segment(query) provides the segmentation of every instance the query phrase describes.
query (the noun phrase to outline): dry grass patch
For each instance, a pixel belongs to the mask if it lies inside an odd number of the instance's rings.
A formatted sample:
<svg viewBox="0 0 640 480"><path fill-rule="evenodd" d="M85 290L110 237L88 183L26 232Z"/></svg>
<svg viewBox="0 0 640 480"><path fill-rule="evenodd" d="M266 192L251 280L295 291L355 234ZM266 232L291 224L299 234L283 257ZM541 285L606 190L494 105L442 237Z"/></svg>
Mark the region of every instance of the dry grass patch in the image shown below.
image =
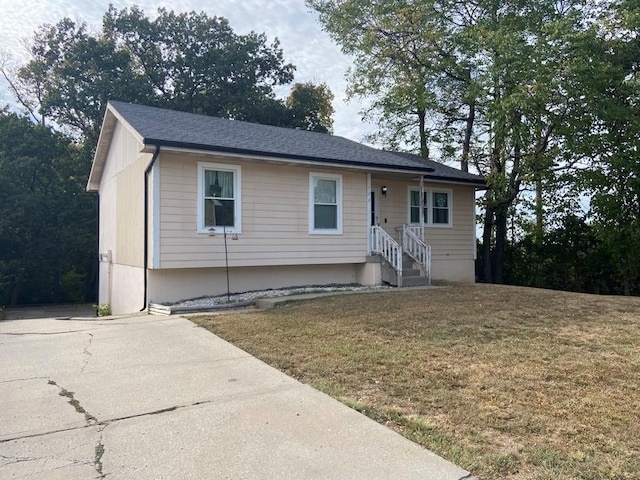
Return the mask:
<svg viewBox="0 0 640 480"><path fill-rule="evenodd" d="M397 291L329 297L253 314L232 314L196 318L196 322L284 372L335 397L477 475L480 479L640 479L640 298L603 297L515 287L478 285L419 291Z"/></svg>

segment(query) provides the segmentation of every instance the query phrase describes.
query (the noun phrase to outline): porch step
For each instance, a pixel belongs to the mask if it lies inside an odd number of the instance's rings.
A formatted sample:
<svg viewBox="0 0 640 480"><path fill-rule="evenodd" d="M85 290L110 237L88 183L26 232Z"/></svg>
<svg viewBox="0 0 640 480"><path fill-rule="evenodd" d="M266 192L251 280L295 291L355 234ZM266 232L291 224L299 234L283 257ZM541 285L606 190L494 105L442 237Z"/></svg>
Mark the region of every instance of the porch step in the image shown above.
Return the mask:
<svg viewBox="0 0 640 480"><path fill-rule="evenodd" d="M426 286L428 285L428 278L422 275L421 270L415 266L417 266L414 260L410 256L403 252L402 262L403 260L402 285L403 287Z"/></svg>
<svg viewBox="0 0 640 480"><path fill-rule="evenodd" d="M421 273L419 269L412 268L413 264L409 265L411 266L405 268L404 264L403 267L403 273L402 271L403 278L410 277L420 277Z"/></svg>
<svg viewBox="0 0 640 480"><path fill-rule="evenodd" d="M428 278L423 276L403 276L402 281L402 287L428 286Z"/></svg>
<svg viewBox="0 0 640 480"><path fill-rule="evenodd" d="M403 271L407 270L411 270L415 268L415 262L410 256L405 253L403 253L402 260L403 267Z"/></svg>
<svg viewBox="0 0 640 480"><path fill-rule="evenodd" d="M403 288L404 287L423 286L429 286L428 278L424 276L419 268L414 268L417 266L414 260L403 254L403 268L401 281L398 277L398 274L388 262L384 261L382 269L382 280L394 286L398 286L399 280Z"/></svg>

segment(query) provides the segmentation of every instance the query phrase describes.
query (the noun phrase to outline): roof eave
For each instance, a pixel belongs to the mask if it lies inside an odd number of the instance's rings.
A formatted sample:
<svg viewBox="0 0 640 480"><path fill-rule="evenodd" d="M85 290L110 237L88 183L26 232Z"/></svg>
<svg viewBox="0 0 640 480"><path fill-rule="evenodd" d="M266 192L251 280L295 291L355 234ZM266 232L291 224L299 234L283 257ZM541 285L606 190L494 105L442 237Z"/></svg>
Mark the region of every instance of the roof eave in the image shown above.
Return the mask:
<svg viewBox="0 0 640 480"><path fill-rule="evenodd" d="M475 179L459 178L442 176L428 175L424 175L425 180L430 180L445 181L449 183L460 183L472 185L479 189L484 189L488 188L486 182L481 179Z"/></svg>
<svg viewBox="0 0 640 480"><path fill-rule="evenodd" d="M402 165L382 164L371 162L364 162L299 155L244 149L229 147L223 147L212 145L195 144L186 142L170 141L146 137L142 142L147 145L203 151L227 153L263 157L278 158L290 160L301 160L303 161L337 165L345 167L367 167L379 169L400 170L415 173L430 173L436 171L432 167L412 166Z"/></svg>
<svg viewBox="0 0 640 480"><path fill-rule="evenodd" d="M108 150L115 128L116 122L116 118L113 114L111 105L108 103L104 116L90 172L86 188L87 192L97 192L99 189L100 182L106 159Z"/></svg>

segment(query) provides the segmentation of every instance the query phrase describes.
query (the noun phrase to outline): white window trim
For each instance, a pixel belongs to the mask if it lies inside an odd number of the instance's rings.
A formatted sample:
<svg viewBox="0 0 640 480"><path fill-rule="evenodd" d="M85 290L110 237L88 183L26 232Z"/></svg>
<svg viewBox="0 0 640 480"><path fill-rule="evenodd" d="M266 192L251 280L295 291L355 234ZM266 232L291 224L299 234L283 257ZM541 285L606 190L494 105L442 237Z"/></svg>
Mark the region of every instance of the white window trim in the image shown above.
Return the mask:
<svg viewBox="0 0 640 480"><path fill-rule="evenodd" d="M234 227L226 227L226 233L238 234L242 233L241 202L242 197L241 190L241 167L237 165L233 165L205 162L198 162L197 185L197 233L210 234L209 227L204 227L204 184L205 178L204 171L209 170L227 171L234 173ZM220 234L224 231L222 227L216 227L216 233Z"/></svg>
<svg viewBox="0 0 640 480"><path fill-rule="evenodd" d="M423 189L426 194L429 202L427 206L427 219L424 224L425 227L434 228L453 228L453 190L446 188L435 188L429 187ZM445 224L441 223L433 224L433 199L432 197L433 193L444 193L448 194L448 200L449 222ZM407 194L407 223L411 225L411 192L420 192L420 189L413 186L409 186Z"/></svg>
<svg viewBox="0 0 640 480"><path fill-rule="evenodd" d="M342 235L343 231L343 193L343 176L339 174L309 172L309 234L318 235ZM319 179L336 180L337 219L337 229L315 229L314 222L314 218L315 214L314 209L314 190L313 183L314 179Z"/></svg>

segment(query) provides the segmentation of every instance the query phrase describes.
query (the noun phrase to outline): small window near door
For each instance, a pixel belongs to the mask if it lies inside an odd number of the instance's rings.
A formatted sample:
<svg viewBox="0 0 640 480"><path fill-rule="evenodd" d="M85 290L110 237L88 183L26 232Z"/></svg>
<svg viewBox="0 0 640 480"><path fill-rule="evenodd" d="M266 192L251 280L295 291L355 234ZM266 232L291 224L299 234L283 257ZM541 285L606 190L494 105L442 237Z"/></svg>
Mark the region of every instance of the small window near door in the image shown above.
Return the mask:
<svg viewBox="0 0 640 480"><path fill-rule="evenodd" d="M440 225L449 225L449 192L441 192L433 191L432 194L432 202L433 208L432 223Z"/></svg>
<svg viewBox="0 0 640 480"><path fill-rule="evenodd" d="M452 195L452 191L447 189L434 189L428 188L424 190L423 207L423 223L427 226L437 226L448 227L452 226L452 213L451 209ZM409 189L409 223L414 224L420 223L420 193L418 189Z"/></svg>
<svg viewBox="0 0 640 480"><path fill-rule="evenodd" d="M410 190L410 223L420 223L420 192L417 190ZM424 207L423 211L424 219L424 223L427 224L428 222L428 196L426 190L424 193Z"/></svg>

